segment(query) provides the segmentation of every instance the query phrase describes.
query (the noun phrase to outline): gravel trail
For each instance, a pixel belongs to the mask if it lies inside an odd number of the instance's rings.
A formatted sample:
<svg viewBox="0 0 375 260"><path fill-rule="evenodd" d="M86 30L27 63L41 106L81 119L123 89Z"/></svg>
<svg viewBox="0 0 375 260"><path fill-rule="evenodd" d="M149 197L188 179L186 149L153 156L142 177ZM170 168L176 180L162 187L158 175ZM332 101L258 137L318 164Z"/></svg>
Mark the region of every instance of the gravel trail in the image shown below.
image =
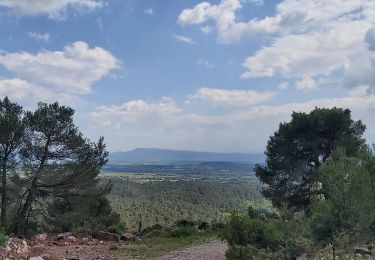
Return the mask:
<svg viewBox="0 0 375 260"><path fill-rule="evenodd" d="M228 248L227 244L220 241L213 241L211 242L186 248L184 250L171 252L157 259L158 260L225 260L225 252Z"/></svg>

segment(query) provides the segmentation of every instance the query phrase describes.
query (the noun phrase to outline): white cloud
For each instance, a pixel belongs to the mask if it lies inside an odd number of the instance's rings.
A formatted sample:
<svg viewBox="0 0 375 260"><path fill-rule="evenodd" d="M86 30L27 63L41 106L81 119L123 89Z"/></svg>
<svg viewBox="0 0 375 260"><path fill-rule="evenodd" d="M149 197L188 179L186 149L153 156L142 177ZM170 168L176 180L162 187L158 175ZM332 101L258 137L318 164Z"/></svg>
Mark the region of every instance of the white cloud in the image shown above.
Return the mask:
<svg viewBox="0 0 375 260"><path fill-rule="evenodd" d="M192 38L185 36L176 34L172 34L172 38L177 41L186 43L191 44L196 44L196 43Z"/></svg>
<svg viewBox="0 0 375 260"><path fill-rule="evenodd" d="M47 16L52 19L64 19L66 16L66 12L68 8L74 8L75 10L79 10L92 11L98 8L101 8L104 4L104 0L39 0L0 0L0 5L8 8L12 10L15 14L23 16L48 15Z"/></svg>
<svg viewBox="0 0 375 260"><path fill-rule="evenodd" d="M123 124L128 122L132 122L146 118L148 120L151 118L155 119L161 117L169 117L182 111L175 103L171 98L165 97L160 100L153 102L147 102L143 100L134 100L130 101L118 106L101 106L96 109L92 114L92 115L95 120L99 120L103 124L108 124L110 125L116 122L116 124Z"/></svg>
<svg viewBox="0 0 375 260"><path fill-rule="evenodd" d="M41 41L48 42L50 38L50 34L48 33L43 33L45 34L34 32L29 32L28 35L32 38L36 40Z"/></svg>
<svg viewBox="0 0 375 260"><path fill-rule="evenodd" d="M295 83L295 86L297 90L315 90L317 87L316 81L313 79L309 77L305 77Z"/></svg>
<svg viewBox="0 0 375 260"><path fill-rule="evenodd" d="M220 41L227 43L238 41L245 35L261 32L272 32L276 30L278 19L269 18L267 17L261 20L254 19L248 22L237 22L235 13L242 8L241 0L223 0L217 5L211 4L207 2L203 2L190 9L184 9L180 14L178 18L178 23L181 25L195 25L204 23L210 20L214 21L218 32Z"/></svg>
<svg viewBox="0 0 375 260"><path fill-rule="evenodd" d="M371 29L375 22L375 1L369 0L353 0L349 1L335 0L330 1L320 0L284 0L277 4L274 15L250 19L243 22L239 17L238 12L243 9L243 5L255 1L227 0L222 0L217 4L203 2L190 9L183 10L178 17L178 24L183 25L197 25L208 26L206 22L214 22L219 40L224 43L236 42L247 36L254 37L260 35L266 35L271 41L247 58L243 65L245 70L241 78L253 78L278 76L300 80L304 78L316 78L323 77L328 78L336 72L342 72L345 76L342 83L345 87L358 87L362 85L375 86L375 61L374 57L375 43L375 29Z"/></svg>
<svg viewBox="0 0 375 260"><path fill-rule="evenodd" d="M200 29L204 34L208 34L212 33L212 28L209 26L207 25L200 28Z"/></svg>
<svg viewBox="0 0 375 260"><path fill-rule="evenodd" d="M276 95L272 92L259 92L251 90L236 90L220 89L208 88L204 87L199 89L192 95L188 96L188 103L191 103L199 101L207 102L215 105L234 106L248 106L262 103L271 99Z"/></svg>
<svg viewBox="0 0 375 260"><path fill-rule="evenodd" d="M46 101L52 101L59 100L70 104L79 100L80 96L91 93L91 85L96 81L107 75L113 70L119 68L119 61L108 51L99 47L90 48L85 42L77 42L66 46L63 51L43 51L36 54L32 54L27 52L5 53L0 54L0 64L4 66L8 71L14 74L14 78L8 79L0 79L0 96L8 95L13 97L18 100L22 98L25 102Z"/></svg>
<svg viewBox="0 0 375 260"><path fill-rule="evenodd" d="M277 89L283 90L287 90L289 87L289 83L287 82L284 82L280 83L277 87L279 88Z"/></svg>
<svg viewBox="0 0 375 260"><path fill-rule="evenodd" d="M277 20L277 25L275 30L272 34L275 38L271 44L264 47L248 58L243 65L246 70L242 75L243 78L268 77L279 75L286 77L295 77L299 78L331 75L334 71L343 70L347 74L347 69L353 66L353 62L360 57L366 57L366 45L364 39L367 30L371 27L375 20L375 2L367 0L345 1L339 1L305 0L301 1L293 0L285 0L276 6L276 15L264 19ZM370 31L366 40L371 40Z"/></svg>
<svg viewBox="0 0 375 260"><path fill-rule="evenodd" d="M161 147L165 148L219 151L263 151L269 136L276 131L280 122L289 121L291 113L295 111L309 112L317 106L330 108L334 107L351 108L355 120L362 119L368 127L368 140L374 140L375 120L373 116L375 109L375 95L367 95L357 92L342 98L332 98L316 99L306 102L287 103L280 105L258 105L247 107L240 107L236 110L225 114L215 115L193 114L177 107L172 100L166 101L161 100L152 102L138 101L130 101L121 106L98 108L91 116L90 130L105 136L112 137L106 139L111 150L125 150L140 147ZM160 104L168 103L160 109Z"/></svg>
<svg viewBox="0 0 375 260"><path fill-rule="evenodd" d="M215 65L208 61L209 60L202 59L198 59L196 63L197 63L198 66L206 69L211 69L215 68Z"/></svg>
<svg viewBox="0 0 375 260"><path fill-rule="evenodd" d="M343 86L347 88L366 88L369 93L375 93L375 27L371 27L366 33L364 37L365 47L368 47L363 49L355 55L352 56L350 62L346 65L344 78L343 81Z"/></svg>
<svg viewBox="0 0 375 260"><path fill-rule="evenodd" d="M144 10L144 14L146 14L152 16L155 14L153 9L151 8L147 8L149 9Z"/></svg>
<svg viewBox="0 0 375 260"><path fill-rule="evenodd" d="M77 106L78 103L84 103L78 96L63 92L56 92L52 89L47 88L39 86L18 78L12 79L0 79L0 97L3 98L7 95L10 99L21 103L26 107L34 107L40 101L49 102L53 102L58 101L68 105L73 105Z"/></svg>
<svg viewBox="0 0 375 260"><path fill-rule="evenodd" d="M50 88L58 88L66 92L74 94L86 94L90 93L92 83L100 79L119 66L119 61L108 51L100 47L91 48L84 42L77 42L66 46L63 51L43 51L36 54L32 54L27 52L7 53L0 56L0 64L4 65L7 70L12 72L19 78L27 81L33 84L43 86Z"/></svg>

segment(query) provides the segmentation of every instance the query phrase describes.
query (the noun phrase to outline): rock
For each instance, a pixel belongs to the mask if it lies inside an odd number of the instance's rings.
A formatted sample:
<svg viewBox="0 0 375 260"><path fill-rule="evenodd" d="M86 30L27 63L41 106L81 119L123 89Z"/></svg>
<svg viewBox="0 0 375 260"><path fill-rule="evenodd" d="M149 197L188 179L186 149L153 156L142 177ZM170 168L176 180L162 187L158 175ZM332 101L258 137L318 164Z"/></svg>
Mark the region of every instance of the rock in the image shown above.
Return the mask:
<svg viewBox="0 0 375 260"><path fill-rule="evenodd" d="M367 245L367 247L370 251L374 249L375 247L374 243L371 243Z"/></svg>
<svg viewBox="0 0 375 260"><path fill-rule="evenodd" d="M118 235L113 233L101 231L99 231L95 236L95 237L97 240L108 241L118 242L119 240L119 239Z"/></svg>
<svg viewBox="0 0 375 260"><path fill-rule="evenodd" d="M10 238L7 243L6 246L6 250L8 254L13 255L15 254L19 256L26 256L29 254L30 250L30 248L25 240L23 240L16 238Z"/></svg>
<svg viewBox="0 0 375 260"><path fill-rule="evenodd" d="M36 256L38 257L32 257L28 259L30 260L43 260L45 259L41 256Z"/></svg>
<svg viewBox="0 0 375 260"><path fill-rule="evenodd" d="M45 233L41 233L43 234L39 234L35 235L35 239L40 242L46 241L48 237L49 236Z"/></svg>
<svg viewBox="0 0 375 260"><path fill-rule="evenodd" d="M68 236L67 239L69 242L75 243L76 241L76 237L74 236Z"/></svg>
<svg viewBox="0 0 375 260"><path fill-rule="evenodd" d="M86 244L89 240L90 239L85 237L83 238L82 239L82 244Z"/></svg>
<svg viewBox="0 0 375 260"><path fill-rule="evenodd" d="M357 253L363 255L370 255L372 254L370 250L365 246L361 247L355 247L354 249L356 254Z"/></svg>
<svg viewBox="0 0 375 260"><path fill-rule="evenodd" d="M121 235L121 239L125 241L133 241L135 242L137 237L134 235L130 233L124 233Z"/></svg>
<svg viewBox="0 0 375 260"><path fill-rule="evenodd" d="M70 232L66 232L64 233L57 234L59 235L57 237L56 240L61 240L66 239L70 236L72 236L72 233Z"/></svg>

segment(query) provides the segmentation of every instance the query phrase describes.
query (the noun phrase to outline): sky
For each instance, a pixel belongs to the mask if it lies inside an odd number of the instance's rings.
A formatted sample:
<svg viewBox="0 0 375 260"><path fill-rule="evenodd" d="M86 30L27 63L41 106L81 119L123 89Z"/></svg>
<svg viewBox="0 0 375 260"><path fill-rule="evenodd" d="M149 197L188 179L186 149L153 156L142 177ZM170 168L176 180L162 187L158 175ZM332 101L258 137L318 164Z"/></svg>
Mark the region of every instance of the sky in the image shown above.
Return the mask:
<svg viewBox="0 0 375 260"><path fill-rule="evenodd" d="M277 130L279 123L289 121L292 111L308 112L317 107L339 107L351 109L354 120L361 119L367 126L365 137L370 144L375 141L375 0L217 0L213 1L175 0L0 0L0 98L7 96L28 110L35 109L38 102L58 102L76 109L74 120L84 135L93 140L103 135L109 151L125 151L140 147L166 148L184 150L226 152L264 152L269 136Z"/></svg>

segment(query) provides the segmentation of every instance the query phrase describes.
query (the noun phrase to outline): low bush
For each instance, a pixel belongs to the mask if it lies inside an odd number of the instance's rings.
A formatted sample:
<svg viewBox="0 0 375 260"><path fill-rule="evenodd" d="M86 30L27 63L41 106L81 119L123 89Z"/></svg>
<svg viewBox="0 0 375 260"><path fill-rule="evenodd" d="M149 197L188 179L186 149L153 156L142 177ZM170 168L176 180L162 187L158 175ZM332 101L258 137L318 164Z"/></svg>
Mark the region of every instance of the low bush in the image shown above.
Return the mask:
<svg viewBox="0 0 375 260"><path fill-rule="evenodd" d="M191 236L196 233L196 229L189 227L179 227L177 228L172 230L170 234L170 236L175 238L182 237L186 237Z"/></svg>
<svg viewBox="0 0 375 260"><path fill-rule="evenodd" d="M7 241L8 238L6 234L2 231L0 231L0 246L4 246Z"/></svg>

